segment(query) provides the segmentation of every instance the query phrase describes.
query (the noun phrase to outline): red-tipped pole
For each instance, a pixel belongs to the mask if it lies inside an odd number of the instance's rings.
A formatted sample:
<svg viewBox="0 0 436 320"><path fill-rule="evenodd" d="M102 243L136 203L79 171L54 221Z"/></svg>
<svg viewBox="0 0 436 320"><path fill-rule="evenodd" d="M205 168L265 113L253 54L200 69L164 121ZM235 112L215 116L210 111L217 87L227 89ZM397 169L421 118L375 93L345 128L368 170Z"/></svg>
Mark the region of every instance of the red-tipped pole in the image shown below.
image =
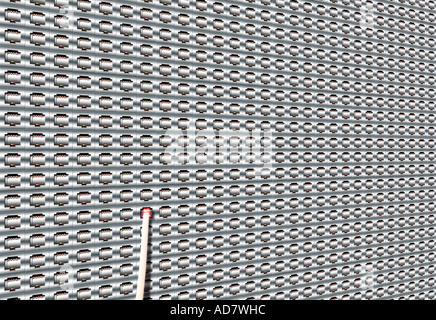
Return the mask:
<svg viewBox="0 0 436 320"><path fill-rule="evenodd" d="M149 221L152 216L152 209L148 207L141 209L140 214L143 221L142 223L141 236L141 242L140 261L139 266L137 287L136 300L143 300L145 282L146 274L147 256L148 246L148 241Z"/></svg>

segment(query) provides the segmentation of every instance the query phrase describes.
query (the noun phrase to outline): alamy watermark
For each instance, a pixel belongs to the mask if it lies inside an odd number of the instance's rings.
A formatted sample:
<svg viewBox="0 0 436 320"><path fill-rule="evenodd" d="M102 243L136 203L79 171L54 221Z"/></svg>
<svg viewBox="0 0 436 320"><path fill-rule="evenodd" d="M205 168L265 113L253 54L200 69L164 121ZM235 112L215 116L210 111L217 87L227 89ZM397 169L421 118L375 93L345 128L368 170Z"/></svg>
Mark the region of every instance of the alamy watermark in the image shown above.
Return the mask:
<svg viewBox="0 0 436 320"><path fill-rule="evenodd" d="M362 16L360 22L360 26L363 28L370 28L374 26L374 8L372 3L371 2L367 2L361 7L360 12Z"/></svg>
<svg viewBox="0 0 436 320"><path fill-rule="evenodd" d="M248 131L235 131L235 133L227 131L203 130L198 130L189 126L186 130L176 129L167 130L164 135L159 136L160 145L165 147L164 152L160 154L160 162L164 164L191 165L209 165L230 164L249 164L256 168L266 170L271 169L274 161L274 157L272 145L274 143L271 131L264 131L258 128ZM260 174L259 170L256 174Z"/></svg>
<svg viewBox="0 0 436 320"><path fill-rule="evenodd" d="M62 265L59 269L55 276L55 277L59 277L56 280L62 290L69 292L73 290L75 281L74 276L74 269L69 265Z"/></svg>

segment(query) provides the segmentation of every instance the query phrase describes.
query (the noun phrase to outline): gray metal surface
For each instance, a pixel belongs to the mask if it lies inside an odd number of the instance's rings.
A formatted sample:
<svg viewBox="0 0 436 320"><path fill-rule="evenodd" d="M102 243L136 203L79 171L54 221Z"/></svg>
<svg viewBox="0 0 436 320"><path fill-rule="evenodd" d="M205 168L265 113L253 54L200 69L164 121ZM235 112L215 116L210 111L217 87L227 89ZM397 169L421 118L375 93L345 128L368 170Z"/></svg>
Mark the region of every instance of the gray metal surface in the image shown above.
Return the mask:
<svg viewBox="0 0 436 320"><path fill-rule="evenodd" d="M135 1L72 1L67 9L58 0L34 1L1 2L2 47L1 66L0 145L1 151L0 298L132 298L135 292L140 238L139 208L151 207L154 213L150 231L146 298L159 299L434 299L434 169L434 95L434 31L434 1L413 0L396 2L268 0L236 1L183 0ZM45 266L30 267L30 257L36 254L45 254ZM33 11L45 14L45 25L29 23ZM55 253L69 252L69 261L62 266L55 263ZM45 215L45 225L33 227L30 219L33 214ZM76 260L79 250L91 250L91 260L82 263ZM32 65L33 53L45 53L45 65ZM31 94L44 93L45 105L32 105ZM31 186L34 173L45 174L45 185ZM44 153L46 162L35 168L31 155ZM68 185L56 185L55 174L68 173ZM21 61L11 64L8 49L21 52ZM57 245L56 233L69 233L69 243ZM107 260L99 258L99 249L112 248L113 256ZM74 274L68 283L58 283L59 271ZM125 258L119 256L121 246L132 245L133 253ZM4 218L19 216L20 227L11 228ZM5 248L8 237L13 245L19 236L22 246L13 250ZM131 263L133 272L126 276L120 274L120 266ZM90 211L90 221L83 224L77 218L82 211ZM99 234L102 229L112 229L112 239L105 241ZM76 271L90 269L90 278L82 282ZM35 73L45 74L45 83L35 87ZM33 235L45 235L45 244L35 248L30 241L42 241ZM68 17L69 23L57 28L57 15ZM69 47L59 47L59 35L69 37ZM68 224L57 225L58 213L66 213ZM60 69L59 55L68 56L69 65ZM82 166L79 154L90 154L89 164ZM35 45L40 39L31 33L45 33L45 44ZM60 154L68 154L68 164L59 167ZM69 104L60 106L59 95L68 95ZM35 146L42 138L31 134L45 134L45 145ZM67 126L59 126L60 116L68 116ZM89 49L77 40L84 38L91 40ZM37 125L39 118L35 113L45 115L45 123ZM112 164L104 165L107 154L113 155ZM114 268L111 277L103 278L107 268ZM65 79L59 76L68 76L68 86L58 87ZM11 166L16 156L20 155L19 165ZM19 43L17 36L7 30L22 32ZM79 97L90 97L89 107ZM132 288L130 294L123 295L125 286ZM123 220L127 209L134 215ZM92 62L78 62L84 56Z"/></svg>

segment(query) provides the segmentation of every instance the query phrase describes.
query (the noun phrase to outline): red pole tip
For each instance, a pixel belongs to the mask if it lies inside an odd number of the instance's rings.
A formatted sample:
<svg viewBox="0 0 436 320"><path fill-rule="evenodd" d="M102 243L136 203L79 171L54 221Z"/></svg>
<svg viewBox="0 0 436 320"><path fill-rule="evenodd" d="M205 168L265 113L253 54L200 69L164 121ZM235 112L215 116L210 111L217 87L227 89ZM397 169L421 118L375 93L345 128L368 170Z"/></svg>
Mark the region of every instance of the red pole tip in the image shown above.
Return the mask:
<svg viewBox="0 0 436 320"><path fill-rule="evenodd" d="M145 214L148 214L149 218L153 217L152 216L152 209L148 207L144 208L142 208L141 211L141 218L143 218Z"/></svg>

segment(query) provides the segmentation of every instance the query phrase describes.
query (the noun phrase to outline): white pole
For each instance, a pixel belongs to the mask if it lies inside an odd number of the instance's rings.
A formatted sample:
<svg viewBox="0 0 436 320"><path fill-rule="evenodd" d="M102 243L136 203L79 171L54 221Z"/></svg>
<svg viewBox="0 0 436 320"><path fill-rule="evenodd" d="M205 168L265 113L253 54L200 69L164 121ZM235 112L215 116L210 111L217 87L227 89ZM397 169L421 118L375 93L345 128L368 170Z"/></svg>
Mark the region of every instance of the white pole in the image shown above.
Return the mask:
<svg viewBox="0 0 436 320"><path fill-rule="evenodd" d="M138 275L137 290L136 296L136 300L143 300L144 291L146 274L147 257L148 245L148 241L149 221L151 213L151 209L147 210L146 209L142 209L143 216L142 217L143 220L141 234L141 244L140 259Z"/></svg>

